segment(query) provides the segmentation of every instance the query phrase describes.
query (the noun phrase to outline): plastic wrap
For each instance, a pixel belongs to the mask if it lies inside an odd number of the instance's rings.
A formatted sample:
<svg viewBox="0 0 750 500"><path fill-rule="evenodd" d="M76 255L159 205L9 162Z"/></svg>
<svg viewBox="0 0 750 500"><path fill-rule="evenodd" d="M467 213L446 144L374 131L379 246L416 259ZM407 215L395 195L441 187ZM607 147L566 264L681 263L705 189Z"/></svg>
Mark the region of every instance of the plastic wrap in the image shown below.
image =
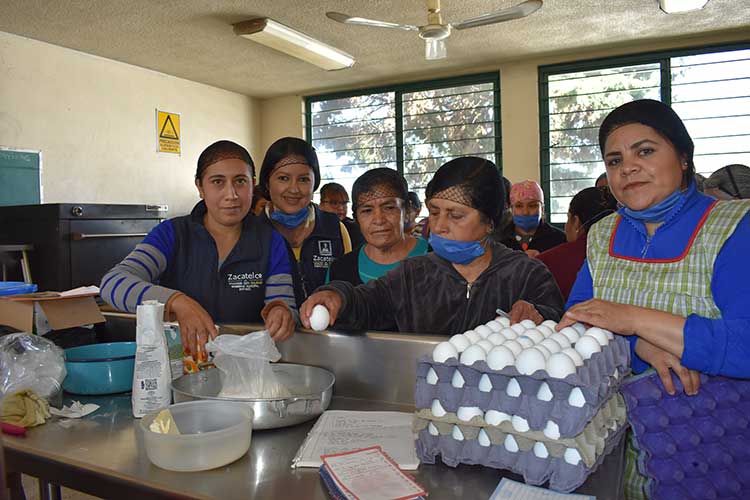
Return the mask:
<svg viewBox="0 0 750 500"><path fill-rule="evenodd" d="M32 390L39 396L48 400L60 400L62 383L66 375L64 356L64 351L49 340L39 336L20 333L0 337L0 399L7 395L23 390Z"/></svg>

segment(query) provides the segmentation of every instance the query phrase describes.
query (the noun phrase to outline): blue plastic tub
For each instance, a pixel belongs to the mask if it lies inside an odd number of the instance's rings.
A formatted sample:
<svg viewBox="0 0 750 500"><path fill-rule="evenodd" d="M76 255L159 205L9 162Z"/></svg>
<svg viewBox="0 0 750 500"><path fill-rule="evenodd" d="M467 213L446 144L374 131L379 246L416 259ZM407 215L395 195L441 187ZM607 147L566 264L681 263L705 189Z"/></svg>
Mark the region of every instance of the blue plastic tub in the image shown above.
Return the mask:
<svg viewBox="0 0 750 500"><path fill-rule="evenodd" d="M82 395L104 395L130 391L132 387L136 346L136 342L118 342L114 343L95 344L65 349L67 375L63 383L63 388L66 392Z"/></svg>
<svg viewBox="0 0 750 500"><path fill-rule="evenodd" d="M23 282L4 281L0 281L0 296L6 296L23 294L32 293L37 291L37 284L30 284Z"/></svg>

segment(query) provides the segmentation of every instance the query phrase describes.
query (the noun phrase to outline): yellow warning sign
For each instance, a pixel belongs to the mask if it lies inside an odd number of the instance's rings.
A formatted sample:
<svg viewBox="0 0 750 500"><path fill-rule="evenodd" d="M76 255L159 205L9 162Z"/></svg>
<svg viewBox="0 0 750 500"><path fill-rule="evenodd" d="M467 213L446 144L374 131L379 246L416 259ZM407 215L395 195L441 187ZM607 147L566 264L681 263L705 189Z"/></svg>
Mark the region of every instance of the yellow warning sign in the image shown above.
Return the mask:
<svg viewBox="0 0 750 500"><path fill-rule="evenodd" d="M157 110L157 152L163 152L180 154L180 118L179 114L166 112Z"/></svg>

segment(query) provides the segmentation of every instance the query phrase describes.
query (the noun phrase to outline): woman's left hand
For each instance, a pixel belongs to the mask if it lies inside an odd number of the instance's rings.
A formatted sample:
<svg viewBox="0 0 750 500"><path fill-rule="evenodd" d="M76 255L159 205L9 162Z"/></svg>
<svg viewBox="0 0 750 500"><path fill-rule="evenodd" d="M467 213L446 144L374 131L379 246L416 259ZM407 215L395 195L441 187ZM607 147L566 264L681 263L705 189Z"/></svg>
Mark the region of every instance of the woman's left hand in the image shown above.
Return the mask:
<svg viewBox="0 0 750 500"><path fill-rule="evenodd" d="M532 320L536 325L544 321L544 317L539 313L533 304L523 300L519 300L514 303L510 311L510 323L513 324L518 323L526 319Z"/></svg>
<svg viewBox="0 0 750 500"><path fill-rule="evenodd" d="M623 335L635 335L637 330L635 322L638 316L638 307L597 299L592 299L573 306L566 312L556 328L558 331L577 322L605 329Z"/></svg>
<svg viewBox="0 0 750 500"><path fill-rule="evenodd" d="M273 341L283 341L292 336L295 330L295 322L291 310L287 307L279 305L271 308L268 312L265 319L265 327Z"/></svg>

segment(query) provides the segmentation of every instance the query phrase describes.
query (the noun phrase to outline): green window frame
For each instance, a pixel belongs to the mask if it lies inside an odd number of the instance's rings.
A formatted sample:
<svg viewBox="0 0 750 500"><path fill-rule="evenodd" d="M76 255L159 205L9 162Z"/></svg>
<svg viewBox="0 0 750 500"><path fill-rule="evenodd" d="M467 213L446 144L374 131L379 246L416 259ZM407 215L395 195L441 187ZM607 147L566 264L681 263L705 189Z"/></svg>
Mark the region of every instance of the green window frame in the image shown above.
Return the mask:
<svg viewBox="0 0 750 500"><path fill-rule="evenodd" d="M545 205L551 221L556 224L564 223L570 197L576 191L592 185L596 176L575 173L595 169L604 170L596 135L599 123L609 111L618 105L633 99L646 97L658 99L674 107L684 120L696 144L696 168L699 173L707 175L720 166L718 161L725 159L722 164L737 163L749 164L750 154L750 42L734 43L652 52L550 65L539 66L540 176L545 195ZM564 84L578 78L600 78L599 82L617 72L634 75L637 71L643 84L586 93L555 94ZM738 75L728 78L720 76L691 81L692 76L700 74L699 66L710 71L712 65L727 65L731 63L741 70ZM574 167L570 172L554 166L562 165L560 149L589 148L578 156L584 160L570 162ZM557 118L567 113L575 113L590 119L588 126L555 129L565 120ZM714 116L702 109L721 102L737 104L737 112L719 116ZM718 123L721 119L727 129L733 119L739 128L727 133L707 132L709 122ZM561 112L556 103L565 98L573 98L584 103L581 107L572 106ZM741 83L734 88L745 88L739 93L720 88L728 82ZM604 105L594 99L588 99L593 94L605 95L610 101ZM712 92L706 95L690 96L692 85L692 93ZM730 150L716 150L720 143ZM736 147L741 140L746 146ZM556 188L564 183L566 188ZM561 137L569 142L561 143ZM566 123L576 122L571 118ZM692 56L710 56L705 58Z"/></svg>

